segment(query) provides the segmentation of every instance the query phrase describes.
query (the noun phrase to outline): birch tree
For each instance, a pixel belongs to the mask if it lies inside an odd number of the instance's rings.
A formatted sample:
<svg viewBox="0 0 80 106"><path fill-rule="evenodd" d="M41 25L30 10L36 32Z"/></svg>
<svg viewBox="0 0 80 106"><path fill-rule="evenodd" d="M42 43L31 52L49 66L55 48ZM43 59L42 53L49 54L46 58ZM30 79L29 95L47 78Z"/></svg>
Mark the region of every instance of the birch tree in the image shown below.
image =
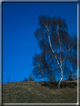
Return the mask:
<svg viewBox="0 0 80 106"><path fill-rule="evenodd" d="M75 47L72 37L68 34L68 28L66 24L66 21L62 19L54 17L50 18L52 17L41 15L39 18L39 25L40 27L36 30L35 35L35 36L37 39L39 43L40 49L43 50L45 48L47 54L52 55L54 61L58 67L59 71L58 69L59 73L60 71L61 77L58 84L58 88L60 89L60 86L63 79L63 75L64 69L63 71L64 66L65 66L70 62L72 61L72 57L71 59L67 57L70 57L70 54L69 54L71 50ZM56 69L55 71L57 71Z"/></svg>
<svg viewBox="0 0 80 106"><path fill-rule="evenodd" d="M44 58L46 58L44 56L39 54L40 55L35 54L35 56L33 58L33 64L34 68L33 71L32 71L35 76L41 76L42 77L42 81L44 81L44 78L46 74L46 68L48 68L48 65L47 67L46 62Z"/></svg>

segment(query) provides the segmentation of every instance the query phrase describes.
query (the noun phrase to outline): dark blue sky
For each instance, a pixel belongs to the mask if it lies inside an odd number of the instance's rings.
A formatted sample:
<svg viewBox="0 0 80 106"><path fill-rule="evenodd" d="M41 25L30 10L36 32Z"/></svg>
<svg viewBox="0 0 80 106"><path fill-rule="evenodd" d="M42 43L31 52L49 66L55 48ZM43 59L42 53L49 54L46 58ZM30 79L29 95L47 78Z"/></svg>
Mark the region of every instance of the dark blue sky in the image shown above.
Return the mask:
<svg viewBox="0 0 80 106"><path fill-rule="evenodd" d="M6 83L8 78L10 77L10 81L12 82L25 80L24 79L24 78L28 78L31 73L33 69L32 62L32 58L34 55L34 53L40 53L40 50L38 46L38 42L34 36L34 33L39 26L38 25L38 21L39 23L38 17L42 14L49 15L52 17L57 16L55 17L60 17L63 19L65 19L68 26L68 30L69 34L73 34L71 33L77 34L77 3L3 3L3 83ZM38 80L37 78L36 80Z"/></svg>

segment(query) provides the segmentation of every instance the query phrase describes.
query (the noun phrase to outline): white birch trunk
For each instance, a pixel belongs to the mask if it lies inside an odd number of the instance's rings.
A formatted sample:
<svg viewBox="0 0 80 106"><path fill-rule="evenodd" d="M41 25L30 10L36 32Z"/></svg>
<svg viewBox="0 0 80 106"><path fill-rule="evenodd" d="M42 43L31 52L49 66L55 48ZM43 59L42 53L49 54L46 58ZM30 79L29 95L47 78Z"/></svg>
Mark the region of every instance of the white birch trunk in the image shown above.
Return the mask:
<svg viewBox="0 0 80 106"><path fill-rule="evenodd" d="M48 31L48 38L50 47L53 53L58 65L59 65L61 72L61 76L60 80L58 84L58 89L60 89L60 86L63 79L63 70L62 66L63 68L62 63L63 63L61 59L62 59L61 54L62 50L61 47L61 43L60 39L59 32L57 31L58 38L59 42L59 45L60 49L59 47L60 51L60 63L58 60L57 56L54 54L55 52L52 47L51 41L49 33L49 30L47 26L46 27ZM59 30L59 26L57 24L57 30L58 30Z"/></svg>
<svg viewBox="0 0 80 106"><path fill-rule="evenodd" d="M63 70L61 65L61 76L60 80L58 84L58 89L62 88L60 86L63 79Z"/></svg>
<svg viewBox="0 0 80 106"><path fill-rule="evenodd" d="M58 29L57 33L59 41L59 45L60 55L60 67L61 73L61 77L58 84L58 89L62 88L60 86L63 79L63 70L62 59L61 61L62 58L61 53L62 51L61 46L61 42L59 34L58 30L59 32L59 26L57 24L57 31Z"/></svg>

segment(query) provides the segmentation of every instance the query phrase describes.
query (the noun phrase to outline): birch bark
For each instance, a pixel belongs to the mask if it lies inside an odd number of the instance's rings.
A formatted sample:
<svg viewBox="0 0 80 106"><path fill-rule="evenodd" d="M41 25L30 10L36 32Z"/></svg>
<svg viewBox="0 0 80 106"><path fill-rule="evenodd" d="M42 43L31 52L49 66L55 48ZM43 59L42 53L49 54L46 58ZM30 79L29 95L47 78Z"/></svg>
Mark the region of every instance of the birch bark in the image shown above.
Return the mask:
<svg viewBox="0 0 80 106"><path fill-rule="evenodd" d="M59 26L57 24L57 32L59 43L60 56L60 60L59 58L60 62L59 62L54 50L53 50L51 41L49 33L49 30L47 26L46 27L46 28L48 32L48 38L50 47L52 51L52 53L53 53L58 65L59 65L61 72L61 76L60 80L58 84L58 89L60 89L60 86L63 79L63 70L62 66L61 53L62 53L61 44L59 33Z"/></svg>
<svg viewBox="0 0 80 106"><path fill-rule="evenodd" d="M63 79L63 72L62 59L62 53L61 55L62 51L61 46L61 42L59 34L59 26L57 24L57 32L59 43L60 56L60 64L61 76L60 80L58 84L58 89L60 89L60 86Z"/></svg>

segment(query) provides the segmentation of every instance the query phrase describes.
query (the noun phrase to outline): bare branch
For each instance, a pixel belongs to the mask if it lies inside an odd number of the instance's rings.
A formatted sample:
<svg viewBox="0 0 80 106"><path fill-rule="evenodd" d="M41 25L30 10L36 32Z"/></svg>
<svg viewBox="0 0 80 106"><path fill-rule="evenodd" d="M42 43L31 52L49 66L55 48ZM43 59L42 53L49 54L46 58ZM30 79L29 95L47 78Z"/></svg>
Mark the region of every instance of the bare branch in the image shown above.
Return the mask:
<svg viewBox="0 0 80 106"><path fill-rule="evenodd" d="M56 70L58 73L62 74L58 71L58 67L57 69L53 69Z"/></svg>
<svg viewBox="0 0 80 106"><path fill-rule="evenodd" d="M65 57L62 62L62 64L65 59L66 59L68 54L72 47L70 48L69 49Z"/></svg>
<svg viewBox="0 0 80 106"><path fill-rule="evenodd" d="M69 61L67 62L62 66L64 66L68 63L72 61Z"/></svg>
<svg viewBox="0 0 80 106"><path fill-rule="evenodd" d="M65 46L65 48L61 51L63 51L68 47L69 49L71 42L72 44L72 40L69 44L69 46Z"/></svg>
<svg viewBox="0 0 80 106"><path fill-rule="evenodd" d="M55 53L52 47L51 40L50 41L50 36L48 36L50 47L54 55L54 53Z"/></svg>
<svg viewBox="0 0 80 106"><path fill-rule="evenodd" d="M73 60L69 60L69 61L62 65L65 66L67 63L72 62L73 62Z"/></svg>
<svg viewBox="0 0 80 106"><path fill-rule="evenodd" d="M42 77L44 75L40 65L37 61L37 63L40 68L40 70L42 74ZM38 61L40 62L39 59Z"/></svg>
<svg viewBox="0 0 80 106"><path fill-rule="evenodd" d="M57 33L59 42L59 46L60 54L60 63L62 64L61 58L61 54L62 50L61 47L61 43L59 34L58 30L59 32L59 26L57 24L57 31L58 29Z"/></svg>
<svg viewBox="0 0 80 106"><path fill-rule="evenodd" d="M42 35L43 34L38 33L38 35L42 36L44 39L48 41L48 39L45 39L47 38Z"/></svg>
<svg viewBox="0 0 80 106"><path fill-rule="evenodd" d="M60 64L58 60L56 55L54 54L55 52L52 47L52 46L49 33L49 29L47 25L45 25L45 26L48 31L47 34L48 32L48 36L50 47L52 51L57 62L60 68Z"/></svg>
<svg viewBox="0 0 80 106"><path fill-rule="evenodd" d="M49 47L49 44L44 42L44 44L48 45Z"/></svg>
<svg viewBox="0 0 80 106"><path fill-rule="evenodd" d="M53 52L56 52L57 48L59 45L59 43L56 47L55 51Z"/></svg>
<svg viewBox="0 0 80 106"><path fill-rule="evenodd" d="M50 38L49 34L48 36L50 47L52 51L57 62L60 68L60 64L58 60L56 54L55 56L55 51L53 50Z"/></svg>

